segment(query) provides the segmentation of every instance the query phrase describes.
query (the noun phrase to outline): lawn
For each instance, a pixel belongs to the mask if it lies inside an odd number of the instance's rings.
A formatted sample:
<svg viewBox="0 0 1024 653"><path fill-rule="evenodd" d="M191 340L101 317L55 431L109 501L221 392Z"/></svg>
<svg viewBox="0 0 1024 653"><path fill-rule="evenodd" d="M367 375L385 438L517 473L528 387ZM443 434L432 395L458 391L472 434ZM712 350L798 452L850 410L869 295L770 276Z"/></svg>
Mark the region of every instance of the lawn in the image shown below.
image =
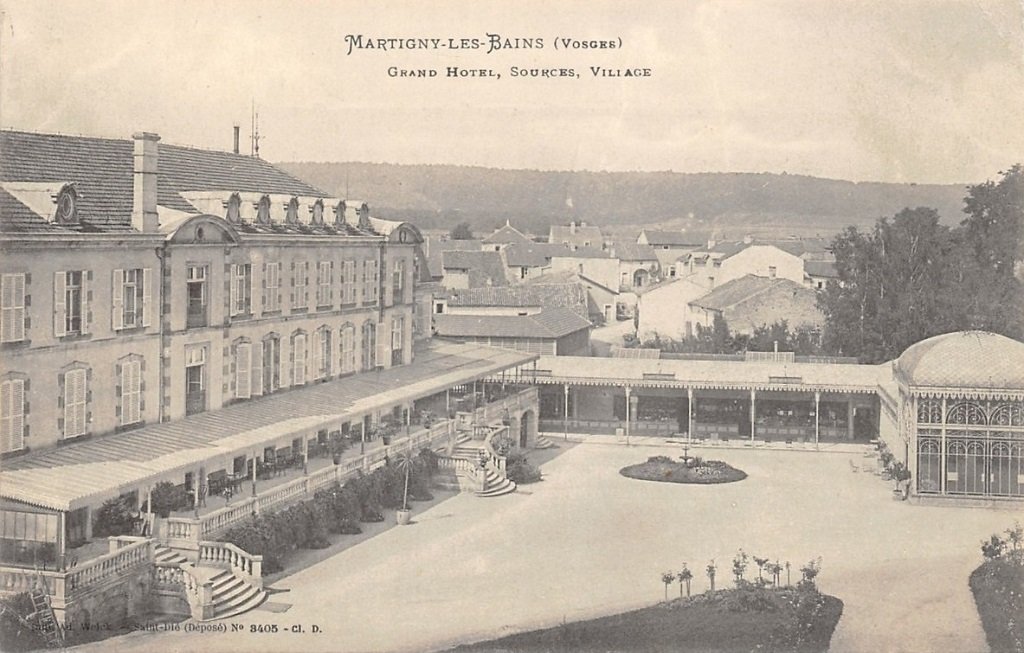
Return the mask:
<svg viewBox="0 0 1024 653"><path fill-rule="evenodd" d="M464 653L595 651L685 651L693 653L717 653L748 652L756 650L808 653L826 651L843 609L842 600L812 590L803 592L790 588L775 590L723 590L699 595L691 599L677 599L650 607L592 620L566 623L555 627L531 631L459 647L452 650ZM750 608L750 596L769 597L761 610ZM812 615L809 628L797 631L798 615ZM799 597L805 597L801 609L795 608Z"/></svg>
<svg viewBox="0 0 1024 653"><path fill-rule="evenodd" d="M746 478L748 474L721 461L713 460L703 460L698 457L688 457L678 462L666 456L660 455L648 458L646 462L622 468L619 472L624 476L636 479L663 482L691 484L712 484L736 482Z"/></svg>

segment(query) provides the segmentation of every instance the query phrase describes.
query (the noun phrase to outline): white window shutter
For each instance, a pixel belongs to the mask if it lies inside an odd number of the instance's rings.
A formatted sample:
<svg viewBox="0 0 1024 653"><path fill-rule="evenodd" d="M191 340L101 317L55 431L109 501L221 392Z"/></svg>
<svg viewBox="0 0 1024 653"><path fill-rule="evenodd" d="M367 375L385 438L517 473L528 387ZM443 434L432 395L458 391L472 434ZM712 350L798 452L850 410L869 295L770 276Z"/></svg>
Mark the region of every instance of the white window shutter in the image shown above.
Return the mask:
<svg viewBox="0 0 1024 653"><path fill-rule="evenodd" d="M378 333L383 329L378 329L377 340L375 366L380 367L387 366L390 361L390 340L386 334Z"/></svg>
<svg viewBox="0 0 1024 653"><path fill-rule="evenodd" d="M293 349L294 367L292 377L292 385L303 385L306 381L306 334L298 334L293 340Z"/></svg>
<svg viewBox="0 0 1024 653"><path fill-rule="evenodd" d="M152 316L153 312L152 307L153 302L152 287L152 276L150 268L144 268L142 272L143 295L142 300L142 326L147 327L151 325Z"/></svg>
<svg viewBox="0 0 1024 653"><path fill-rule="evenodd" d="M251 358L252 360L250 386L252 395L259 395L263 394L263 348L260 343L256 343L251 346Z"/></svg>
<svg viewBox="0 0 1024 653"><path fill-rule="evenodd" d="M245 399L249 398L251 394L252 360L252 345L248 343L241 343L236 346L235 354L236 360L236 398Z"/></svg>
<svg viewBox="0 0 1024 653"><path fill-rule="evenodd" d="M13 379L0 384L0 413L2 417L0 421L0 452L16 451L24 448L24 381L20 379Z"/></svg>
<svg viewBox="0 0 1024 653"><path fill-rule="evenodd" d="M67 277L66 272L60 271L54 273L54 296L53 301L54 333L55 337L61 337L66 335L66 281Z"/></svg>
<svg viewBox="0 0 1024 653"><path fill-rule="evenodd" d="M322 370L323 364L322 355L323 339L325 331L324 327L314 332L313 340L311 344L311 378L315 380L323 377Z"/></svg>
<svg viewBox="0 0 1024 653"><path fill-rule="evenodd" d="M229 285L229 315L234 316L238 314L237 306L240 298L239 293L240 289L239 280L239 265L235 264L231 264L231 277Z"/></svg>
<svg viewBox="0 0 1024 653"><path fill-rule="evenodd" d="M119 330L124 328L124 269L113 269L112 292L112 329Z"/></svg>
<svg viewBox="0 0 1024 653"><path fill-rule="evenodd" d="M91 331L92 315L90 298L92 277L92 270L82 271L81 304L81 333L86 334Z"/></svg>
<svg viewBox="0 0 1024 653"><path fill-rule="evenodd" d="M25 336L25 274L11 274L0 277L2 285L2 306L0 310L2 314L2 321L0 321L0 342L17 342L23 340Z"/></svg>

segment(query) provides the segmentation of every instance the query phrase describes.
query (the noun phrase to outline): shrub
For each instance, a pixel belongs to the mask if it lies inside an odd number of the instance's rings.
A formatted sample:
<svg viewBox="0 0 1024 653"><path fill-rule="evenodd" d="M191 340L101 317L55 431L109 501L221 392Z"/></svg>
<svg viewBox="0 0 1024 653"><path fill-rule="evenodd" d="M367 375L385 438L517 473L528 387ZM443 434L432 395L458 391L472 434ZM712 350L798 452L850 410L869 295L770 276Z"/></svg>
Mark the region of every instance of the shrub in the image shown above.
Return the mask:
<svg viewBox="0 0 1024 653"><path fill-rule="evenodd" d="M183 487L175 485L166 481L155 484L152 490L150 496L153 511L162 517L166 518L172 511L180 509L185 506L187 500L187 496Z"/></svg>
<svg viewBox="0 0 1024 653"><path fill-rule="evenodd" d="M675 461L671 458L667 456L661 455L649 457L647 462L656 464L660 463L667 464L674 464Z"/></svg>
<svg viewBox="0 0 1024 653"><path fill-rule="evenodd" d="M25 625L18 617L25 620L34 610L32 602L28 593L20 593L2 598L4 608L0 613L0 641L3 645L3 650L10 652L40 650L46 647L46 643L38 631Z"/></svg>
<svg viewBox="0 0 1024 653"><path fill-rule="evenodd" d="M542 477L540 470L536 467L529 463L525 455L518 452L509 455L506 460L506 474L508 478L517 484L526 484L540 481Z"/></svg>
<svg viewBox="0 0 1024 653"><path fill-rule="evenodd" d="M93 536L98 537L105 537L130 534L133 530L135 515L127 499L123 497L115 497L104 502L97 511L93 527Z"/></svg>

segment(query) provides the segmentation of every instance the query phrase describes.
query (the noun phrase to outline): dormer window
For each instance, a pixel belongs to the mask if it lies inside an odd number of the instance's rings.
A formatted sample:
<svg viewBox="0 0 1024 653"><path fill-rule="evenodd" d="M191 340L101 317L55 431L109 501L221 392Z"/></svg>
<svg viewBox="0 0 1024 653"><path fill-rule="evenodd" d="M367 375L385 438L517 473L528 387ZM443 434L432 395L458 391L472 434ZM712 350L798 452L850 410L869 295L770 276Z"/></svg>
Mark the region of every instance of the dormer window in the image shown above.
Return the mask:
<svg viewBox="0 0 1024 653"><path fill-rule="evenodd" d="M322 199L317 199L312 206L310 210L311 212L311 222L315 225L323 225L323 217L324 205Z"/></svg>
<svg viewBox="0 0 1024 653"><path fill-rule="evenodd" d="M241 201L239 193L232 193L228 199L224 204L226 210L225 219L230 223L238 223L241 219L240 211Z"/></svg>
<svg viewBox="0 0 1024 653"><path fill-rule="evenodd" d="M270 212L271 204L269 196L263 195L256 204L257 218L258 223L267 224L271 223L270 216Z"/></svg>
<svg viewBox="0 0 1024 653"><path fill-rule="evenodd" d="M287 202L285 220L288 223L293 224L298 222L298 215L299 203L297 197L293 197Z"/></svg>
<svg viewBox="0 0 1024 653"><path fill-rule="evenodd" d="M58 223L67 224L77 223L78 219L77 213L78 207L78 201L77 192L72 184L68 184L63 187L56 196L56 207L55 218Z"/></svg>
<svg viewBox="0 0 1024 653"><path fill-rule="evenodd" d="M341 201L334 207L335 219L335 223L342 226L346 221L345 217L347 208L345 201Z"/></svg>

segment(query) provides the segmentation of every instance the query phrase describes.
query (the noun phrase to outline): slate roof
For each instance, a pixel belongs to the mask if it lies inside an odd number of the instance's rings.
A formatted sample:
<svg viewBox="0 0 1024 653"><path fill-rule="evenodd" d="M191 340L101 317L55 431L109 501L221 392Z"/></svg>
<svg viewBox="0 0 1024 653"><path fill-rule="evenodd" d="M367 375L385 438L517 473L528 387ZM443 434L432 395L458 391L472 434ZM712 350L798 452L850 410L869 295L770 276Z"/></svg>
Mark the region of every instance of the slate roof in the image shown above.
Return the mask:
<svg viewBox="0 0 1024 653"><path fill-rule="evenodd" d="M446 313L434 315L434 327L437 336L460 337L531 338L559 338L591 327L591 322L569 309L560 307L546 307L536 314L528 315L463 315Z"/></svg>
<svg viewBox="0 0 1024 653"><path fill-rule="evenodd" d="M701 246L706 245L707 239L697 234L693 234L682 231L669 231L645 229L641 232L646 236L648 243L653 246Z"/></svg>
<svg viewBox="0 0 1024 653"><path fill-rule="evenodd" d="M568 225L553 225L550 227L548 243L559 243L567 242L579 246L585 246L585 243L589 242L591 246L598 247L604 242L604 237L600 229L596 226L577 225L573 234Z"/></svg>
<svg viewBox="0 0 1024 653"><path fill-rule="evenodd" d="M553 256L572 255L571 249L559 243L540 243L529 242L525 243L513 243L504 248L505 261L509 267L543 267L549 264Z"/></svg>
<svg viewBox="0 0 1024 653"><path fill-rule="evenodd" d="M443 270L466 270L469 274L469 287L473 288L489 286L502 286L508 284L505 268L500 253L493 251L467 251L454 250L442 252Z"/></svg>
<svg viewBox="0 0 1024 653"><path fill-rule="evenodd" d="M595 247L588 247L582 246L568 252L556 254L556 256L563 257L585 259L603 258L604 259L610 258L610 254L606 251Z"/></svg>
<svg viewBox="0 0 1024 653"><path fill-rule="evenodd" d="M723 311L749 299L759 294L767 292L779 284L786 283L801 287L789 280L751 275L745 275L715 288L705 295L690 302L692 305L711 310Z"/></svg>
<svg viewBox="0 0 1024 653"><path fill-rule="evenodd" d="M130 231L133 196L133 162L134 142L129 139L114 139L2 130L0 134L0 182L52 183L56 187L73 181L78 195L78 214L81 224L104 231ZM181 194L190 191L250 192L327 198L327 193L295 178L262 159L233 153L184 147L161 143L158 147L158 206L188 213L199 213ZM74 230L80 227L54 226L12 197L0 197L0 232Z"/></svg>
<svg viewBox="0 0 1024 653"><path fill-rule="evenodd" d="M760 277L751 274L726 283L703 296L691 301L690 305L720 312L735 332L749 332L760 326L769 325L785 319L790 327L808 326L821 327L825 320L817 306L817 292L812 289L787 279Z"/></svg>
<svg viewBox="0 0 1024 653"><path fill-rule="evenodd" d="M808 260L804 262L804 270L807 275L817 277L838 278L838 273L836 267L835 262L831 261L820 261Z"/></svg>
<svg viewBox="0 0 1024 653"><path fill-rule="evenodd" d="M506 224L495 231L495 232L483 239L483 243L492 244L529 243L533 241L518 230L513 227L508 223Z"/></svg>
<svg viewBox="0 0 1024 653"><path fill-rule="evenodd" d="M641 245L634 242L616 242L611 249L612 255L622 261L646 261L657 262L658 260L654 249L648 245Z"/></svg>
<svg viewBox="0 0 1024 653"><path fill-rule="evenodd" d="M497 287L488 287L452 290L448 299L448 306L462 306L529 307L552 307L567 308L584 318L588 316L587 293L577 279L576 282L553 279L547 282L544 275L534 282L527 284Z"/></svg>
<svg viewBox="0 0 1024 653"><path fill-rule="evenodd" d="M439 278L443 276L443 252L456 250L461 251L480 251L482 247L481 240L456 240L446 239L442 240L435 237L426 237L424 243L424 250L429 271L432 277Z"/></svg>
<svg viewBox="0 0 1024 653"><path fill-rule="evenodd" d="M949 333L926 339L911 346L896 360L897 372L905 382L912 386L960 387L965 388L1024 390L1024 343L994 333L979 331Z"/></svg>

